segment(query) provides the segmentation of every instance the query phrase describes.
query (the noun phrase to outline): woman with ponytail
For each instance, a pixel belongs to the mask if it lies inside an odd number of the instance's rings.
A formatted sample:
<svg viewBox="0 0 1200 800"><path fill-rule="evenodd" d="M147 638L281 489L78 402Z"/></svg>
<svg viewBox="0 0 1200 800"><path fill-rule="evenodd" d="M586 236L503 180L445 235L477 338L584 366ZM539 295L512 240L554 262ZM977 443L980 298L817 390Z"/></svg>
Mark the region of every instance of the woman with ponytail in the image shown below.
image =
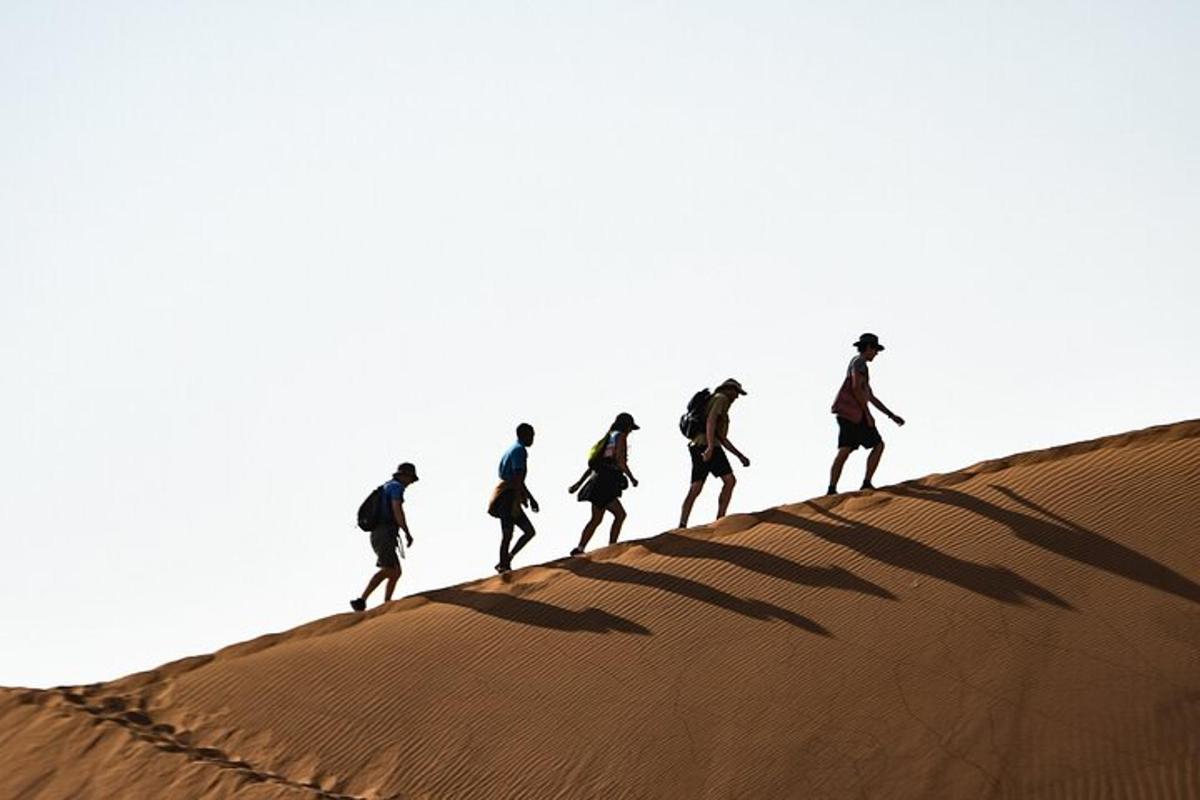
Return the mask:
<svg viewBox="0 0 1200 800"><path fill-rule="evenodd" d="M626 513L619 499L624 489L630 485L635 487L639 484L627 465L627 442L629 433L640 428L629 413L622 412L616 418L603 438L596 443L589 455L588 472L569 488L570 493L578 492L578 501L591 503L591 517L583 529L578 546L570 552L572 556L582 555L590 539L603 519L605 511L612 513L614 518L610 532L609 544L617 542Z"/></svg>

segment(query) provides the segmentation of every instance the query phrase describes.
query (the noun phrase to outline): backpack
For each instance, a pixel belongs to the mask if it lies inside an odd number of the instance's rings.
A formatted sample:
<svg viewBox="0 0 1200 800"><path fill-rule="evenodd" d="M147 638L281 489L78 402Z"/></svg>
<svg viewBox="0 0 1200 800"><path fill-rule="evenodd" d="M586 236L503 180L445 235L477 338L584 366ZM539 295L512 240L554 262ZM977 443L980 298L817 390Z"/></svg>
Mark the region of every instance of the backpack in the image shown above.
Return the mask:
<svg viewBox="0 0 1200 800"><path fill-rule="evenodd" d="M607 445L609 436L607 434L594 444L589 450L586 464L594 469L596 465L602 458Z"/></svg>
<svg viewBox="0 0 1200 800"><path fill-rule="evenodd" d="M385 513L386 496L382 484L373 490L360 505L357 514L357 526L364 531L369 532L379 527L388 520L389 514Z"/></svg>
<svg viewBox="0 0 1200 800"><path fill-rule="evenodd" d="M707 408L712 395L710 389L706 388L697 392L687 404L686 413L681 416L679 423L680 432L687 438L691 439L703 432L707 421Z"/></svg>

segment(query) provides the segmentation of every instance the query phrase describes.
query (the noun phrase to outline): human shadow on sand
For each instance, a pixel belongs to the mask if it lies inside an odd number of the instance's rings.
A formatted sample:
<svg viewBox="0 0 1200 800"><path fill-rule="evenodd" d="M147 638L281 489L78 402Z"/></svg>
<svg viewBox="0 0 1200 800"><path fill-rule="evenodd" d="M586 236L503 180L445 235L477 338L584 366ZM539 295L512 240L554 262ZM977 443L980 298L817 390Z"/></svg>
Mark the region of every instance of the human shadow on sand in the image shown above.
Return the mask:
<svg viewBox="0 0 1200 800"><path fill-rule="evenodd" d="M827 629L810 619L787 609L764 601L741 598L702 583L680 576L668 573L642 570L615 562L594 561L583 558L573 558L557 562L552 565L587 579L635 585L658 589L722 608L755 619L765 621L777 619L810 632L825 636L832 636Z"/></svg>
<svg viewBox="0 0 1200 800"><path fill-rule="evenodd" d="M596 608L591 608L575 611L538 601L498 592L482 592L453 588L446 588L420 594L431 602L461 606L477 612L513 622L571 632L581 631L599 633L616 632L641 635L651 635L651 631L631 620Z"/></svg>
<svg viewBox="0 0 1200 800"><path fill-rule="evenodd" d="M800 564L779 556L749 547L670 533L637 542L639 545L657 554L677 558L705 559L726 562L750 571L789 582L808 586L833 588L858 592L882 598L895 600L896 596L886 589L862 578L841 567L819 567Z"/></svg>
<svg viewBox="0 0 1200 800"><path fill-rule="evenodd" d="M825 509L810 501L804 505L830 522L809 518L776 509L758 514L763 521L787 525L807 532L826 541L846 547L880 562L955 584L963 588L1005 603L1023 605L1029 597L1061 608L1072 609L1070 604L1052 592L1003 567L976 563L949 555L928 545L881 528L852 520Z"/></svg>
<svg viewBox="0 0 1200 800"><path fill-rule="evenodd" d="M1066 519L1024 497L1012 489L996 484L989 484L992 489L1035 514L1030 514L1000 506L978 497L948 488L913 485L893 487L887 491L898 495L942 503L964 509L1004 525L1019 539L1072 560L1178 596L1200 604L1200 586L1166 566L1128 547Z"/></svg>

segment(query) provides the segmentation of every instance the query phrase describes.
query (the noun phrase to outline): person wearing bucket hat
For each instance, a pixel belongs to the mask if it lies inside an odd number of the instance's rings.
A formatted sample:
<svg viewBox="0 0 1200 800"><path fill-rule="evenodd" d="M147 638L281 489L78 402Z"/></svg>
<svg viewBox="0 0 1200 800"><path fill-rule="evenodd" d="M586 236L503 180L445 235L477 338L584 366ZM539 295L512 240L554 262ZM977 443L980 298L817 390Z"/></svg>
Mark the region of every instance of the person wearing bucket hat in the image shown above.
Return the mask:
<svg viewBox="0 0 1200 800"><path fill-rule="evenodd" d="M702 412L697 406L697 432L690 436L688 448L691 464L691 481L681 509L680 528L686 528L692 508L710 474L723 482L719 497L717 519L725 516L737 481L725 451L733 453L744 467L749 467L750 461L728 439L729 409L738 398L748 394L738 380L730 378L718 386L704 404ZM696 404L708 392L703 392L692 399ZM692 404L689 404L689 416L693 414Z"/></svg>
<svg viewBox="0 0 1200 800"><path fill-rule="evenodd" d="M609 538L609 544L616 544L627 514L619 499L624 489L631 485L636 487L638 482L629 468L627 460L627 444L629 433L640 428L629 413L623 412L617 415L607 433L595 443L589 453L587 470L581 478L568 489L570 493L578 492L578 501L591 503L591 516L583 529L578 546L571 551L571 556L582 555L596 529L602 521L606 510L614 516Z"/></svg>
<svg viewBox="0 0 1200 800"><path fill-rule="evenodd" d="M409 529L403 506L406 488L419 480L415 466L409 462L403 462L397 467L391 479L380 486L371 497L378 497L377 510L370 528L370 542L377 556L378 571L371 577L363 593L349 602L354 611L364 611L369 597L380 584L386 580L384 603L391 600L397 583L401 575L401 559L404 555L404 548L399 539L399 531L404 530L407 546L411 547L414 541ZM365 527L367 523L359 522Z"/></svg>
<svg viewBox="0 0 1200 800"><path fill-rule="evenodd" d="M827 495L837 494L837 485L844 465L850 454L859 447L870 449L861 490L874 490L872 480L884 450L884 445L869 406L874 405L900 427L905 424L904 419L890 411L874 394L870 385L868 364L885 348L874 333L863 333L853 345L859 353L850 361L845 377L832 406L839 428L838 451L831 468L830 479Z"/></svg>

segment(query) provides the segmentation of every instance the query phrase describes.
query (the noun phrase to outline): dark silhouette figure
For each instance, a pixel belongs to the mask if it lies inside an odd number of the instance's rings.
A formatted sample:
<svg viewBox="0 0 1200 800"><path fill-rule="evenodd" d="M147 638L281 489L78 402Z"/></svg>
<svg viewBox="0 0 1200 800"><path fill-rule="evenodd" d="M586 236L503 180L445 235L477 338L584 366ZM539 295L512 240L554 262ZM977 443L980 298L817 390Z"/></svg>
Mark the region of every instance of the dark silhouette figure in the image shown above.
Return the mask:
<svg viewBox="0 0 1200 800"><path fill-rule="evenodd" d="M400 545L399 533L403 529L408 547L412 547L414 541L409 529L403 506L405 489L419 480L415 466L410 461L399 464L391 479L379 487L382 491L381 505L376 523L370 534L370 541L377 558L376 565L379 569L369 580L362 594L349 602L354 611L364 611L369 597L382 582L386 581L384 601L391 602L398 581L402 574L401 559L404 552Z"/></svg>
<svg viewBox="0 0 1200 800"><path fill-rule="evenodd" d="M895 600L896 596L886 589L855 575L842 567L818 567L800 564L770 553L744 546L685 536L673 533L667 533L637 543L652 552L669 557L705 559L730 563L750 571L796 584L856 591L881 598Z"/></svg>
<svg viewBox="0 0 1200 800"><path fill-rule="evenodd" d="M631 432L640 429L630 413L622 412L616 418L605 434L594 446L587 470L579 480L568 489L570 493L579 492L578 501L590 503L591 514L581 533L579 544L571 552L572 556L582 555L595 531L602 521L605 511L612 513L614 518L609 537L609 544L616 544L627 514L619 498L628 484L637 487L638 483L628 465L628 438Z"/></svg>
<svg viewBox="0 0 1200 800"><path fill-rule="evenodd" d="M747 394L737 379L729 378L715 389L704 410L704 425L701 431L689 439L688 448L691 467L689 488L681 507L680 528L686 528L693 506L710 474L723 482L718 501L717 519L723 518L726 514L737 481L725 451L735 455L744 467L750 467L750 461L728 438L730 408L737 399Z"/></svg>
<svg viewBox="0 0 1200 800"><path fill-rule="evenodd" d="M1008 527L1017 538L1069 559L1178 596L1200 604L1200 586L1166 566L1128 547L1078 525L1025 498L1013 490L993 483L991 488L1031 511L1038 516L1002 507L981 498L948 488L913 485L892 488L890 492L903 496L943 503L970 511Z"/></svg>
<svg viewBox="0 0 1200 800"><path fill-rule="evenodd" d="M1070 610L1071 605L1050 591L1003 567L984 565L954 557L922 543L874 526L848 519L810 502L805 506L832 522L807 518L778 509L759 514L764 521L787 525L810 533L824 540L846 547L883 563L953 583L971 591L1006 603L1024 605L1027 597Z"/></svg>
<svg viewBox="0 0 1200 800"><path fill-rule="evenodd" d="M536 533L533 525L524 511L527 506L533 514L539 512L539 506L527 484L527 449L533 445L536 431L529 423L520 423L516 430L517 441L502 455L498 471L500 481L493 493L488 506L488 513L500 521L502 535L499 552L499 560L495 567L496 571L502 574L510 571L512 558L530 542ZM522 529L522 536L510 550L514 528Z"/></svg>
<svg viewBox="0 0 1200 800"><path fill-rule="evenodd" d="M778 619L797 627L820 635L831 636L830 632L822 626L808 618L784 608L764 601L743 599L693 580L668 573L648 571L613 562L593 561L581 559L570 559L555 564L560 568L584 578L643 586L658 589L729 610L745 616L764 621Z"/></svg>
<svg viewBox="0 0 1200 800"><path fill-rule="evenodd" d="M828 495L834 495L845 463L851 453L860 446L870 450L861 490L874 490L872 479L881 459L885 446L869 406L874 405L899 426L904 426L905 420L892 412L875 395L870 385L868 364L885 348L874 333L863 333L853 345L859 353L850 362L843 382L836 396L831 410L836 415L839 428L838 451L831 468Z"/></svg>
<svg viewBox="0 0 1200 800"><path fill-rule="evenodd" d="M420 595L432 602L455 605L471 609L477 612L513 622L571 632L580 631L599 633L616 632L641 635L651 635L651 631L629 619L595 608L574 611L546 603L505 593L480 592L454 588L448 588L429 592Z"/></svg>

